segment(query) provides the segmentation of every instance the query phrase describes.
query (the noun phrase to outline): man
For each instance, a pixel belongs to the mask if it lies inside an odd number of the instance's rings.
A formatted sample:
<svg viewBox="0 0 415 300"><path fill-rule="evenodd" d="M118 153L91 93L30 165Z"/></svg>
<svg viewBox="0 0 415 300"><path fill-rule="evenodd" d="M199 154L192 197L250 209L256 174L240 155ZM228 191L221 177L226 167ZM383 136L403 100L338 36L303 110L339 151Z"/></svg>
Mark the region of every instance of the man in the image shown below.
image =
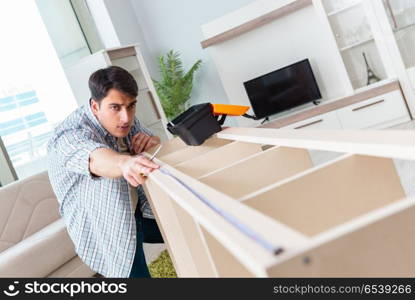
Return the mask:
<svg viewBox="0 0 415 300"><path fill-rule="evenodd" d="M141 185L146 179L147 175L160 167L140 153L160 143L160 139L143 127L135 117L135 108L138 89L136 81L127 71L119 67L112 66L95 72L89 77L89 86L91 93L90 104L79 108L65 119L56 129L48 145L49 178L60 205L59 210L66 223L69 234L74 243L76 252L83 261L93 270L106 277L150 277L147 267L142 246L142 242L158 243L163 242L161 235L144 194Z"/></svg>

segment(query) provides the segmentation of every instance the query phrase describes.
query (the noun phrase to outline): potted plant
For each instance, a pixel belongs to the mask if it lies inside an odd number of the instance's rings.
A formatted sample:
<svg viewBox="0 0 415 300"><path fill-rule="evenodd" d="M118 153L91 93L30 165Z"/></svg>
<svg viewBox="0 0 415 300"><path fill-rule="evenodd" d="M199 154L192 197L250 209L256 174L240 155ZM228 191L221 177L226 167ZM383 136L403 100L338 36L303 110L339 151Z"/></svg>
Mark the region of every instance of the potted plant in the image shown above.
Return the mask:
<svg viewBox="0 0 415 300"><path fill-rule="evenodd" d="M168 120L171 120L187 109L186 103L190 98L193 85L193 75L199 68L201 64L202 60L197 60L187 72L184 71L181 59L179 53L171 50L164 56L162 54L158 59L158 64L161 75L161 79L158 81L153 79L156 90Z"/></svg>

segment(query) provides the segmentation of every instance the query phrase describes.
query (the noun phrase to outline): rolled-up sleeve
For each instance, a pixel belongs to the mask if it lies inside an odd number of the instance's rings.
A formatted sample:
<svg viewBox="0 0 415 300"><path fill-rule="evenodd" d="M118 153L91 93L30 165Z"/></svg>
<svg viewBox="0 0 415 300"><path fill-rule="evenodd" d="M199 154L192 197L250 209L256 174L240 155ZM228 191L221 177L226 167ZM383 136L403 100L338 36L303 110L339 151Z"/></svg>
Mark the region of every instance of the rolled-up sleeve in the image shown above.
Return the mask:
<svg viewBox="0 0 415 300"><path fill-rule="evenodd" d="M89 167L89 161L91 152L99 148L106 148L110 149L110 147L104 143L102 141L92 130L78 129L69 129L61 132L49 145L49 155L55 155L61 166L68 171L74 172L92 177Z"/></svg>

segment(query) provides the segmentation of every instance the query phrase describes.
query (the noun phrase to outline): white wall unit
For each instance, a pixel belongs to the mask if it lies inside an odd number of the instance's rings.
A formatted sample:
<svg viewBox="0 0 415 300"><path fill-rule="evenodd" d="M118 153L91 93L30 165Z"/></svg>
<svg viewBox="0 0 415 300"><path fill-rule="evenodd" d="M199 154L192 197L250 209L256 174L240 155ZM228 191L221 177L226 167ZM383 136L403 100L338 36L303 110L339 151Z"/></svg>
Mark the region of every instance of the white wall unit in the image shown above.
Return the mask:
<svg viewBox="0 0 415 300"><path fill-rule="evenodd" d="M415 2L411 1L403 0L392 0L394 1L387 0L383 0L384 5L387 12L388 18L394 34L395 38L400 50L404 63L407 68L415 66L415 59L412 53L415 46Z"/></svg>
<svg viewBox="0 0 415 300"><path fill-rule="evenodd" d="M268 128L301 129L360 129L373 128L378 129L391 127L411 120L408 108L401 92L400 86L398 81L384 81L373 85L369 88L363 88L353 95L323 104L307 110L292 114L286 117L272 120L257 127Z"/></svg>
<svg viewBox="0 0 415 300"><path fill-rule="evenodd" d="M348 81L347 74L339 63L337 46L329 35L329 29L320 22L320 17L312 5L304 8L230 40L212 46L208 48L215 62L224 87L231 104L250 105L248 97L243 86L243 82L303 59L308 57L324 100L345 96L350 93L350 85ZM242 10L238 17L239 10L228 17L236 25L249 15L249 11L256 16L263 14L293 1L254 1L248 10ZM219 26L223 23L223 28L229 31L229 26L225 27L225 20L219 19L203 26L202 30L207 33L206 39L218 32ZM257 122L239 117L237 121L240 126L253 126L258 124Z"/></svg>
<svg viewBox="0 0 415 300"><path fill-rule="evenodd" d="M83 105L88 104L90 93L88 86L88 77L95 71L101 68L105 68L112 65L123 67L131 73L136 80L139 88L138 98L137 96L136 116L144 126L151 130L163 140L169 139L171 134L166 131L167 121L164 112L143 58L138 45L130 46L108 49L97 52L83 59L76 64L65 69L67 77L79 105Z"/></svg>
<svg viewBox="0 0 415 300"><path fill-rule="evenodd" d="M270 22L257 22L257 26L252 26L252 30L238 35L238 29L245 24L251 24L253 19L259 19L273 10L286 10L288 5L301 4L302 0L280 1L267 1L267 5L259 0L245 7L202 26L202 30L207 41L220 36L223 32L228 34L228 40L219 40L208 49L216 61L218 70L227 93L232 104L251 105L243 87L243 82L276 69L283 67L301 59L309 58L319 86L322 92L322 105L344 97L352 96L364 89L380 86L396 77L399 81L404 97L400 96L394 101L390 100L391 95L386 95L384 102L378 106L359 112L359 116L376 110L372 121L359 121L352 126L353 120L344 120L345 114L354 119L358 114L341 113L343 119L342 128L364 128L386 124L394 124L399 121L412 119L407 109L415 113L415 97L414 92L415 76L410 68L412 64L408 49L412 44L412 39L405 40L405 47L395 41L385 6L381 0L352 0L348 1L332 0L312 0L312 6L306 6L283 16ZM367 85L367 71L362 52L366 53L369 66L381 81ZM270 119L283 118L298 111L314 110L313 106L308 104L275 115ZM259 126L258 122L239 118L238 122L240 126ZM412 27L412 22L407 22L406 27L399 27L400 31L411 37ZM323 121L309 126L327 128L322 124L335 124ZM409 15L415 14L411 9ZM228 33L235 31L234 36Z"/></svg>
<svg viewBox="0 0 415 300"><path fill-rule="evenodd" d="M368 85L367 77L367 68L362 54L365 53L368 61L369 66L379 80L384 80L393 74L388 74L385 68L380 54L378 43L373 32L373 27L368 16L368 9L364 2L360 0L350 1L344 1L322 0L323 5L319 8L324 10L328 19L328 23L335 38L338 47L344 62L344 65L348 73L353 89L357 89L362 87Z"/></svg>
<svg viewBox="0 0 415 300"><path fill-rule="evenodd" d="M384 40L384 47L390 54L391 65L400 81L403 93L408 103L409 108L413 115L415 115L415 77L411 76L413 66L415 62L412 54L415 46L415 23L414 2L398 0L390 1L381 1L371 0L366 3L371 6L372 11L373 11L378 22L378 26L382 32L382 36Z"/></svg>

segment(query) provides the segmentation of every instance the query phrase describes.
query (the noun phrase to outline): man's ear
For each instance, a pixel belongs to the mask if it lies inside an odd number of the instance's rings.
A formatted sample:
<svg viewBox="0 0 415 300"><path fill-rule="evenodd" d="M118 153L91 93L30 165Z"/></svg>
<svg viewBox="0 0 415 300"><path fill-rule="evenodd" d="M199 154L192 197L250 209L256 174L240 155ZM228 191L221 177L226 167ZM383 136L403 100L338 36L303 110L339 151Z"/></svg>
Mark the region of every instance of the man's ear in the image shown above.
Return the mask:
<svg viewBox="0 0 415 300"><path fill-rule="evenodd" d="M100 103L97 101L91 98L90 101L91 109L94 114L97 114L99 110L100 106Z"/></svg>

